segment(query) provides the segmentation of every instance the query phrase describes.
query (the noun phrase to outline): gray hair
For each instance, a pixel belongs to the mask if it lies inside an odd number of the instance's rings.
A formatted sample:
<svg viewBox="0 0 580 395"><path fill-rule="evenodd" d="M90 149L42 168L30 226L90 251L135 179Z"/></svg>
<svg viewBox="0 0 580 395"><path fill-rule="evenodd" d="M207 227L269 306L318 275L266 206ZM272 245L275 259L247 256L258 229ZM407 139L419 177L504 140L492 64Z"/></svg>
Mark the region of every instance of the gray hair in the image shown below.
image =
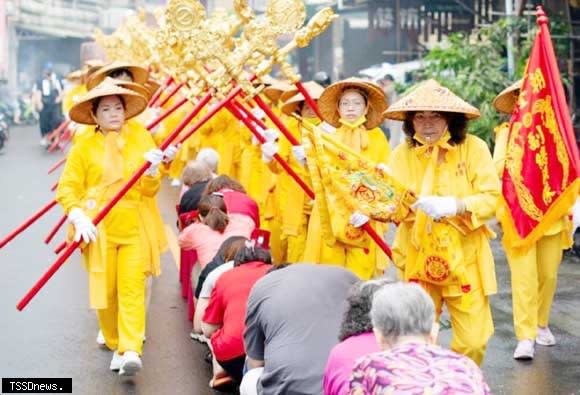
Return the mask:
<svg viewBox="0 0 580 395"><path fill-rule="evenodd" d="M371 318L373 327L381 333L385 339L396 342L399 337L406 336L429 336L435 319L435 311L434 304L431 298L423 288L416 284L398 282L383 287L375 293L373 300L371 312Z"/></svg>
<svg viewBox="0 0 580 395"><path fill-rule="evenodd" d="M370 314L374 293L384 285L394 282L383 277L383 279L364 281L360 281L352 286L347 297L347 306L344 314L339 333L339 340L343 341L349 337L358 335L364 333L371 332L373 327L371 320Z"/></svg>
<svg viewBox="0 0 580 395"><path fill-rule="evenodd" d="M206 163L198 160L194 160L189 162L183 171L182 176L182 182L187 186L191 186L196 183L210 180L212 176L210 168L208 167Z"/></svg>
<svg viewBox="0 0 580 395"><path fill-rule="evenodd" d="M219 155L217 151L211 148L202 148L198 153L195 160L201 161L207 164L207 165L213 173L217 173L218 163L220 159Z"/></svg>

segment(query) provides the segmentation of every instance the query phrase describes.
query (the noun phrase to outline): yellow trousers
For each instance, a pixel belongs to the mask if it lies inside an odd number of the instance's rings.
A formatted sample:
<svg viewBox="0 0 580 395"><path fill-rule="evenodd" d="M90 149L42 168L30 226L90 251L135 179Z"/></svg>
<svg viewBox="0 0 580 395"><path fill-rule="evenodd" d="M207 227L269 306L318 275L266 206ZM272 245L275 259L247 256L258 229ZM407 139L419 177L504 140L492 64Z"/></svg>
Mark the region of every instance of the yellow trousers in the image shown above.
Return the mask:
<svg viewBox="0 0 580 395"><path fill-rule="evenodd" d="M108 348L112 350L116 350L121 354L127 351L134 351L141 355L142 351L143 336L145 332L145 268L141 245L139 243L125 244L108 243L107 248L106 273L107 285L107 308L97 310L99 325L102 331Z"/></svg>
<svg viewBox="0 0 580 395"><path fill-rule="evenodd" d="M505 248L511 273L513 316L515 333L518 340L535 339L537 334L537 327L548 327L551 307L557 284L557 273L562 257L562 237L559 233L552 236L544 236L524 254L517 254L509 248Z"/></svg>
<svg viewBox="0 0 580 395"><path fill-rule="evenodd" d="M462 296L443 296L443 288L432 284L422 284L434 301L437 315L440 316L444 302L450 314L452 330L451 350L468 357L481 366L485 355L486 346L489 339L493 334L494 328L489 299L483 292L477 264L471 264L467 266L469 279L472 287L471 293L471 303L466 307L462 305Z"/></svg>

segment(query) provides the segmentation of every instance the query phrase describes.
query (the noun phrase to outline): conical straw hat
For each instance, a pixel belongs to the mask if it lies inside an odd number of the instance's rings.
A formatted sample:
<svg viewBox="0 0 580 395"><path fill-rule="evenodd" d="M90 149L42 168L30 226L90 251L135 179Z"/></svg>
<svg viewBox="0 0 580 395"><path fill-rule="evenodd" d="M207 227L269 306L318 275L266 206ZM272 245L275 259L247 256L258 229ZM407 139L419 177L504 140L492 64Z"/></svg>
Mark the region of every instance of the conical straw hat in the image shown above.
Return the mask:
<svg viewBox="0 0 580 395"><path fill-rule="evenodd" d="M289 99L282 105L281 110L285 115L290 115L298 110L303 102L305 101L305 97L300 93L298 93ZM323 87L317 84L315 85L311 85L305 88L313 100L318 100L324 91Z"/></svg>
<svg viewBox="0 0 580 395"><path fill-rule="evenodd" d="M149 72L144 68L137 65L131 64L127 62L122 62L116 61L102 67L96 71L92 73L92 74L87 82L87 87L89 90L100 84L103 80L116 70L123 69L128 69L131 73L133 77L133 82L140 84L144 84L147 80L149 76Z"/></svg>
<svg viewBox="0 0 580 395"><path fill-rule="evenodd" d="M383 114L385 118L404 121L408 112L431 111L437 112L458 113L464 114L469 119L475 119L479 117L480 113L478 109L469 104L433 79L429 79L416 85L414 89L388 108Z"/></svg>
<svg viewBox="0 0 580 395"><path fill-rule="evenodd" d="M289 88L283 92L280 96L280 101L285 102L287 101L294 96L300 92L296 86L297 85L289 84ZM308 91L319 88L325 89L321 85L314 81L308 81L303 83L304 88Z"/></svg>
<svg viewBox="0 0 580 395"><path fill-rule="evenodd" d="M107 80L113 80L109 82L111 82L120 87L131 90L137 93L138 93L147 99L148 99L150 95L150 91L146 88L146 86L127 81L117 80L108 77Z"/></svg>
<svg viewBox="0 0 580 395"><path fill-rule="evenodd" d="M288 90L294 89L295 87L287 82L283 81L276 81L271 85L266 87L263 91L264 95L269 99L274 102L278 101L283 93Z"/></svg>
<svg viewBox="0 0 580 395"><path fill-rule="evenodd" d="M520 79L505 89L500 93L496 97L493 101L493 105L498 111L506 114L510 114L512 113L520 91L522 84L523 80Z"/></svg>
<svg viewBox="0 0 580 395"><path fill-rule="evenodd" d="M149 78L149 80L145 83L145 87L149 90L149 98L153 96L160 88L162 86L158 82L151 78Z"/></svg>
<svg viewBox="0 0 580 395"><path fill-rule="evenodd" d="M108 78L96 87L91 90L78 101L71 109L69 113L70 119L78 123L92 125L96 123L92 115L92 106L94 101L99 98L115 95L123 98L125 105L125 119L127 120L141 113L147 107L147 101L144 96L132 90L118 86L113 79Z"/></svg>
<svg viewBox="0 0 580 395"><path fill-rule="evenodd" d="M79 69L71 72L67 75L66 76L65 78L70 81L81 80L84 75L85 75L85 71L83 69Z"/></svg>
<svg viewBox="0 0 580 395"><path fill-rule="evenodd" d="M380 124L383 118L382 114L386 110L388 106L386 98L381 88L372 82L353 77L332 84L325 89L318 102L318 106L324 121L335 127L340 127L338 108L338 103L344 91L350 89L358 89L366 94L369 107L366 117L365 128L372 129Z"/></svg>

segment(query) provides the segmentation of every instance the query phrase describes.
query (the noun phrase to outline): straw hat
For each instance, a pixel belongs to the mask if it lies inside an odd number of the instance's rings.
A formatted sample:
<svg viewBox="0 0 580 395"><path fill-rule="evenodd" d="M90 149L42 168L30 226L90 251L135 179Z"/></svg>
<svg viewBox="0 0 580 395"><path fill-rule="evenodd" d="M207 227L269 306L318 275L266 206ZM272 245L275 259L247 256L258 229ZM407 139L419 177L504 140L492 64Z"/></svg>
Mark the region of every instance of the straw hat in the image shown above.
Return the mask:
<svg viewBox="0 0 580 395"><path fill-rule="evenodd" d="M289 99L282 105L281 110L285 115L290 115L298 110L303 102L305 101L305 98L300 92ZM318 100L324 91L323 87L317 84L310 87L305 87L310 96L315 100Z"/></svg>
<svg viewBox="0 0 580 395"><path fill-rule="evenodd" d="M369 107L366 117L365 128L371 129L377 126L381 123L383 118L382 114L388 107L387 101L381 88L377 84L357 78L353 77L336 82L327 87L322 94L318 102L319 109L324 120L335 127L340 127L338 108L338 103L343 92L348 89L357 89L364 92L367 96Z"/></svg>
<svg viewBox="0 0 580 395"><path fill-rule="evenodd" d="M83 69L79 69L69 73L65 78L70 81L81 80L85 74L85 72Z"/></svg>
<svg viewBox="0 0 580 395"><path fill-rule="evenodd" d="M143 85L137 84L133 82L118 80L108 77L105 81L111 80L109 82L126 89L128 89L137 93L148 99L150 95L150 91Z"/></svg>
<svg viewBox="0 0 580 395"><path fill-rule="evenodd" d="M522 84L523 80L520 79L505 89L500 93L496 97L493 101L493 105L498 111L506 114L510 114L512 113L520 91Z"/></svg>
<svg viewBox="0 0 580 395"><path fill-rule="evenodd" d="M288 82L277 80L272 84L264 89L263 92L266 97L272 101L275 102L281 99L281 95L286 91L294 89L294 86L289 84Z"/></svg>
<svg viewBox="0 0 580 395"><path fill-rule="evenodd" d="M133 82L140 84L144 84L147 80L149 76L149 72L145 68L132 64L124 62L115 61L107 65L102 67L96 71L92 74L87 82L87 87L89 90L93 88L99 84L108 76L112 73L117 70L124 69L128 69L131 73L133 77Z"/></svg>
<svg viewBox="0 0 580 395"><path fill-rule="evenodd" d="M259 78L259 80L262 84L266 86L270 86L279 81L268 74Z"/></svg>
<svg viewBox="0 0 580 395"><path fill-rule="evenodd" d="M92 112L92 106L94 101L99 98L115 95L123 98L125 105L125 119L127 120L141 113L147 105L147 101L144 96L132 90L118 86L115 80L108 78L96 87L92 89L77 102L70 110L69 115L72 120L78 123L92 125L96 124Z"/></svg>
<svg viewBox="0 0 580 395"><path fill-rule="evenodd" d="M149 91L149 97L151 97L159 90L161 86L158 82L151 78L149 78L149 79L144 85Z"/></svg>
<svg viewBox="0 0 580 395"><path fill-rule="evenodd" d="M438 112L457 113L463 114L469 119L475 119L479 117L480 113L478 109L469 104L433 79L429 79L416 85L413 90L389 107L383 114L385 118L396 120L405 121L407 112L430 111Z"/></svg>
<svg viewBox="0 0 580 395"><path fill-rule="evenodd" d="M289 88L283 92L280 96L280 101L285 102L287 101L294 96L300 92L296 86L296 85L288 84ZM323 86L314 81L308 81L303 83L304 88L309 92L314 90L317 89L322 88L322 90L325 90Z"/></svg>

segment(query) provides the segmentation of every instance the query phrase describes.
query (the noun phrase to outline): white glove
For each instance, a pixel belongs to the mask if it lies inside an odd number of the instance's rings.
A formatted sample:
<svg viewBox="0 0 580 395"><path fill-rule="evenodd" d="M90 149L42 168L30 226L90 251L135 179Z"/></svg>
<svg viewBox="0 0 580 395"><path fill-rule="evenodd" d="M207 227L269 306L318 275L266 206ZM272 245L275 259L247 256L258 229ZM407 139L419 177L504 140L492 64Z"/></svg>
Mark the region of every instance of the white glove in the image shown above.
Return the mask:
<svg viewBox="0 0 580 395"><path fill-rule="evenodd" d="M252 115L258 119L263 120L266 116L266 114L261 108L257 107L251 110Z"/></svg>
<svg viewBox="0 0 580 395"><path fill-rule="evenodd" d="M262 160L267 163L271 162L274 156L279 150L278 145L274 142L268 141L261 145L262 156Z"/></svg>
<svg viewBox="0 0 580 395"><path fill-rule="evenodd" d="M320 129L324 132L328 134L332 134L333 133L336 131L336 128L325 121L323 121L319 126Z"/></svg>
<svg viewBox="0 0 580 395"><path fill-rule="evenodd" d="M277 130L269 128L263 131L261 131L261 133L268 142L274 142L278 140L279 136L279 134Z"/></svg>
<svg viewBox="0 0 580 395"><path fill-rule="evenodd" d="M303 166L305 166L306 160L306 156L305 149L303 145L294 145L296 146L292 146L292 152L296 160Z"/></svg>
<svg viewBox="0 0 580 395"><path fill-rule="evenodd" d="M68 219L73 225L75 230L74 239L75 242L78 242L82 239L86 243L96 240L97 236L97 230L96 226L92 223L91 219L86 215L82 209L78 208L73 208L68 215Z"/></svg>
<svg viewBox="0 0 580 395"><path fill-rule="evenodd" d="M386 174L391 175L391 172L390 167L383 163L380 163L376 165L376 169L380 170L381 171Z"/></svg>
<svg viewBox="0 0 580 395"><path fill-rule="evenodd" d="M163 152L159 149L155 148L148 151L144 154L144 158L151 163L150 167L146 170L144 174L148 176L156 176L160 165L163 160L164 156Z"/></svg>
<svg viewBox="0 0 580 395"><path fill-rule="evenodd" d="M412 210L421 209L429 216L437 220L443 218L457 215L458 210L456 198L449 196L444 197L438 196L425 196L419 198L416 203L411 206Z"/></svg>
<svg viewBox="0 0 580 395"><path fill-rule="evenodd" d="M349 223L356 228L359 228L369 222L370 218L361 212L355 211L351 216L349 220Z"/></svg>
<svg viewBox="0 0 580 395"><path fill-rule="evenodd" d="M580 227L580 198L577 198L577 199L573 207L572 221L573 225L572 233L571 237L573 239L577 229Z"/></svg>
<svg viewBox="0 0 580 395"><path fill-rule="evenodd" d="M164 155L163 161L164 163L168 163L174 160L178 152L181 145L182 144L180 144L176 146L174 145L169 145L163 152L163 157Z"/></svg>

